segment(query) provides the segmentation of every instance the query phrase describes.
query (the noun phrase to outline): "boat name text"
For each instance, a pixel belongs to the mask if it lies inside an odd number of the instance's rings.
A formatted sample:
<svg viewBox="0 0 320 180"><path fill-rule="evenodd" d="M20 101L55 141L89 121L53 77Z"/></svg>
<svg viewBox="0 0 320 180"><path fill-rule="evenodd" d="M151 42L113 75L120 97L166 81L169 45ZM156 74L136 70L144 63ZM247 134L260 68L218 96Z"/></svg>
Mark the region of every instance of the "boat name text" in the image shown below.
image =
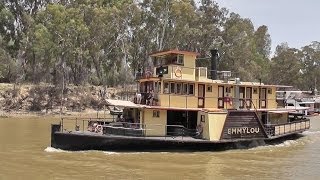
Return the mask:
<svg viewBox="0 0 320 180"><path fill-rule="evenodd" d="M244 127L240 127L238 128L228 128L227 131L228 135L237 134L255 134L259 133L260 130L259 127L254 128Z"/></svg>

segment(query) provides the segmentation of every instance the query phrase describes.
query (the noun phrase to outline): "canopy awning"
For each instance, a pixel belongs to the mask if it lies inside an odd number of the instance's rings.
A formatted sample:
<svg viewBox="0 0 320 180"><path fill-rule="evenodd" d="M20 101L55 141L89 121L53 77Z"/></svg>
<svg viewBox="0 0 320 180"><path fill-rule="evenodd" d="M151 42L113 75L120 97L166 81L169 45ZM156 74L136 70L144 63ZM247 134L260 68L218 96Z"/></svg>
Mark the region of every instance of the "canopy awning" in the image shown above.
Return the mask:
<svg viewBox="0 0 320 180"><path fill-rule="evenodd" d="M144 107L138 104L136 104L130 101L118 100L106 99L106 102L108 106L124 107L133 108L141 108Z"/></svg>
<svg viewBox="0 0 320 180"><path fill-rule="evenodd" d="M270 113L280 114L289 113L289 111L267 111Z"/></svg>

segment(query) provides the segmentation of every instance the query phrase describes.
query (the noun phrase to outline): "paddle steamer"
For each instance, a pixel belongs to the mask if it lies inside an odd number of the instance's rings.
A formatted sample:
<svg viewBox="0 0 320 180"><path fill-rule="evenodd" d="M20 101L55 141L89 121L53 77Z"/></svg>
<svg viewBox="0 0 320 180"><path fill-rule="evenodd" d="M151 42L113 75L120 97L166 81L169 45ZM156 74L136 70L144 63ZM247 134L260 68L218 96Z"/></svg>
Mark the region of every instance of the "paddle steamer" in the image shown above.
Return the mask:
<svg viewBox="0 0 320 180"><path fill-rule="evenodd" d="M56 148L70 150L131 150L135 151L152 150L212 150L237 143L250 143L258 141L268 142L278 139L285 139L302 132L310 128L310 121L301 114L285 109L277 109L276 96L276 89L281 86L275 85L266 85L260 82L244 82L234 77L230 71L217 71L218 50L211 50L211 70L204 67L197 67L196 63L198 54L193 52L171 50L169 51L157 52L150 55L153 60L154 66L153 71L147 71L137 76L138 91L133 101L105 100L108 106L123 107L123 117L117 117L112 120L104 119L77 119L71 131L65 124L68 119L64 119L58 124L53 124L51 128L51 146Z"/></svg>

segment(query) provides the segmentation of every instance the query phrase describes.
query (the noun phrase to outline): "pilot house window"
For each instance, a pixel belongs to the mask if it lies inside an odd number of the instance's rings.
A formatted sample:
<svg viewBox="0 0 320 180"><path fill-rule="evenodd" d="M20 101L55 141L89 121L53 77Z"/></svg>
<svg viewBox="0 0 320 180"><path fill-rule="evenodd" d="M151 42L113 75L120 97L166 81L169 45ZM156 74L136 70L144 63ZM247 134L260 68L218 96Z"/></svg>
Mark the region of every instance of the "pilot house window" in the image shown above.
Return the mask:
<svg viewBox="0 0 320 180"><path fill-rule="evenodd" d="M177 58L177 64L183 65L184 64L184 60L183 57L184 59L183 55L178 55Z"/></svg>
<svg viewBox="0 0 320 180"><path fill-rule="evenodd" d="M168 55L154 57L153 61L155 66L157 67L165 65L175 64L176 65L184 65L184 56L181 54L166 54Z"/></svg>

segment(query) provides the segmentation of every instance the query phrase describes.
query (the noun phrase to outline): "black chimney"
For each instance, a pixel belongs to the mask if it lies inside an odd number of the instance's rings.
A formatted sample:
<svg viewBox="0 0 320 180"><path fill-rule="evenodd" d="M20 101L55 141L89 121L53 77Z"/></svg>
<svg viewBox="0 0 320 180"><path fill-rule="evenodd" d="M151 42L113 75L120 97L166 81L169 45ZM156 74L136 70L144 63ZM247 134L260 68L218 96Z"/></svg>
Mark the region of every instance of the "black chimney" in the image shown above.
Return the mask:
<svg viewBox="0 0 320 180"><path fill-rule="evenodd" d="M212 49L211 51L210 49L211 55L211 78L212 80L216 80L217 78L217 71L218 55L218 50L216 49Z"/></svg>

